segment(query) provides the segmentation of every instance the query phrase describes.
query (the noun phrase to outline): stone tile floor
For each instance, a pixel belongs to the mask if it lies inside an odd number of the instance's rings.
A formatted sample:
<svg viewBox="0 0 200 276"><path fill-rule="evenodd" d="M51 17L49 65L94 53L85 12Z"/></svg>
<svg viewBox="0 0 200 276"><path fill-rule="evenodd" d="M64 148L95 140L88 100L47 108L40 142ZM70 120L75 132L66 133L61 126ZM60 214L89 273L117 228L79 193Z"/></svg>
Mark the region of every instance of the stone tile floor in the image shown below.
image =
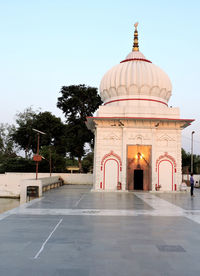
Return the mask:
<svg viewBox="0 0 200 276"><path fill-rule="evenodd" d="M90 186L66 186L46 192L43 198L34 200L29 203L9 211L0 215L0 275L21 275L36 275L49 276L53 275L82 276L89 275L120 276L183 275L200 275L200 190L195 189L195 197L191 198L189 193L180 193L158 194L142 192L130 193L100 193L90 192Z"/></svg>

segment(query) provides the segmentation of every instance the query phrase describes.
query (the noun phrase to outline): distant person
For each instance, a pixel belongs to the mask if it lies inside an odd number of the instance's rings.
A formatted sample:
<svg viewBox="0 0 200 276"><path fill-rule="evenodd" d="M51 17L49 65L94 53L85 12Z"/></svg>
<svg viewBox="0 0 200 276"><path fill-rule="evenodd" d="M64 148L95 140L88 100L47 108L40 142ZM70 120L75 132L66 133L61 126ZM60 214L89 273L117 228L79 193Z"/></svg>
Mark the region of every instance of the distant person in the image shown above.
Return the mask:
<svg viewBox="0 0 200 276"><path fill-rule="evenodd" d="M195 196L193 194L194 186L194 182L193 173L191 173L190 180L191 192L191 196Z"/></svg>

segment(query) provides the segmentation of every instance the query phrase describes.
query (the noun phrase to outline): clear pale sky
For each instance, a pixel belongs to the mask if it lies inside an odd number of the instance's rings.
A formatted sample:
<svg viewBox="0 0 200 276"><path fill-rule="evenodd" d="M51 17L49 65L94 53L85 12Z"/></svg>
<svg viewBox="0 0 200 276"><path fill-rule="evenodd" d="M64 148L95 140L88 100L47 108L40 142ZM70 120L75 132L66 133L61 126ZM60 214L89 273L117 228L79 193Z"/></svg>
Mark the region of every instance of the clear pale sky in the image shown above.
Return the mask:
<svg viewBox="0 0 200 276"><path fill-rule="evenodd" d="M185 1L173 0L164 1L156 0L103 0L99 1L91 0L0 0L0 34L1 38L0 49L0 88L1 94L0 123L15 123L15 113L31 106L35 110L41 107L42 111L49 111L63 119L62 113L56 106L57 100L61 86L75 84L83 84L98 87L102 77L106 71L123 60L132 48L133 34L134 30L133 26L135 22L139 21L138 31L140 51L155 64L162 68L170 77L173 87L172 96L168 104L174 107L180 107L181 113L181 118L197 119L192 125L183 131L183 147L189 152L191 145L191 133L194 129L194 152L200 155L200 50L200 1L196 0Z"/></svg>

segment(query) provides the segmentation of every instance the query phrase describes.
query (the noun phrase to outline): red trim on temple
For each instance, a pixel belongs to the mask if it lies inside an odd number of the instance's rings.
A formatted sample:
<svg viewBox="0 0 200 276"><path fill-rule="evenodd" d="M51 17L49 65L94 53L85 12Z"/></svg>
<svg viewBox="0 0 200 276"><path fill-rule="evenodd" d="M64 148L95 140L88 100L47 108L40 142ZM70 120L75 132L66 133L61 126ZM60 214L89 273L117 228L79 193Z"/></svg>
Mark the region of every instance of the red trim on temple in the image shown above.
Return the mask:
<svg viewBox="0 0 200 276"><path fill-rule="evenodd" d="M102 167L105 160L107 158L111 156L113 156L118 159L118 160L120 164L120 168L122 166L122 162L120 156L116 154L111 150L107 155L106 153L102 159L101 163L101 167Z"/></svg>
<svg viewBox="0 0 200 276"><path fill-rule="evenodd" d="M132 119L140 119L145 120L143 119L155 120L159 120L180 121L192 122L196 120L194 119L182 119L170 118L154 117L97 117L89 116L85 118L90 119L90 118L95 119L108 119L112 120L115 119L117 120L122 119L120 120L125 119L123 120Z"/></svg>
<svg viewBox="0 0 200 276"><path fill-rule="evenodd" d="M156 161L156 173L158 169L158 164L160 161L161 160L165 158L167 158L171 160L174 166L174 170L176 174L176 166L177 168L176 160L173 158L175 157L173 157L166 152L165 151L164 155L160 155L158 159Z"/></svg>
<svg viewBox="0 0 200 276"><path fill-rule="evenodd" d="M168 104L164 102L157 100L152 99L148 99L134 98L129 98L127 99L120 99L114 100L104 103L104 105L106 105L114 102L123 101L138 100L138 101L141 100L146 101L157 102L165 105L168 106Z"/></svg>
<svg viewBox="0 0 200 276"><path fill-rule="evenodd" d="M126 59L120 62L121 63L122 63L130 61L142 61L150 63L152 63L152 62L146 59L138 58L133 58L129 59Z"/></svg>

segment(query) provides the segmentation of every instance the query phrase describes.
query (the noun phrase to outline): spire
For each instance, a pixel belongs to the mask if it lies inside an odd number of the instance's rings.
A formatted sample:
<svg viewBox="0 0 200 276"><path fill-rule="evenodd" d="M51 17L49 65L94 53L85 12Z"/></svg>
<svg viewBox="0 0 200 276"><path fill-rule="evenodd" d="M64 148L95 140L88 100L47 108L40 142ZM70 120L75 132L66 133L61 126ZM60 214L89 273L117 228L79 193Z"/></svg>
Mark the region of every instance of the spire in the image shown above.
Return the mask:
<svg viewBox="0 0 200 276"><path fill-rule="evenodd" d="M132 51L139 51L138 36L137 25L138 27L138 23L137 21L134 25L135 29L134 34L134 42Z"/></svg>

